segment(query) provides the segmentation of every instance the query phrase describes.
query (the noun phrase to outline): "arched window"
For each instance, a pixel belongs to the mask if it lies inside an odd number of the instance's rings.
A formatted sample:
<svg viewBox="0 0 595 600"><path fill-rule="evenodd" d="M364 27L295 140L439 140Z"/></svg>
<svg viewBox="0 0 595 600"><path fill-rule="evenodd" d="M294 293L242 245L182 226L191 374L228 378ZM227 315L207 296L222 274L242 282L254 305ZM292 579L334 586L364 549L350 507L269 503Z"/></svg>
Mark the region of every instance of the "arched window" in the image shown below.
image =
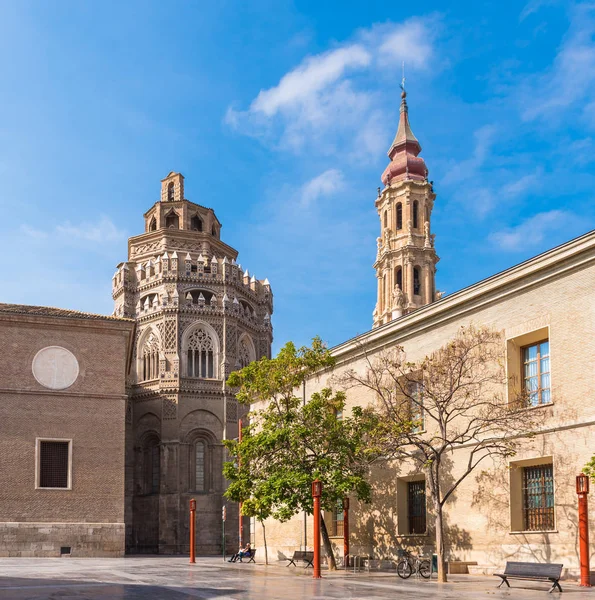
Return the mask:
<svg viewBox="0 0 595 600"><path fill-rule="evenodd" d="M168 201L174 201L175 195L174 197L175 191L175 189L174 182L170 182L168 186Z"/></svg>
<svg viewBox="0 0 595 600"><path fill-rule="evenodd" d="M254 347L252 342L245 334L240 340L239 344L238 357L239 368L243 368L247 366L256 359Z"/></svg>
<svg viewBox="0 0 595 600"><path fill-rule="evenodd" d="M414 282L413 280L414 295L420 295L421 291L420 267L415 266L417 267L414 267Z"/></svg>
<svg viewBox="0 0 595 600"><path fill-rule="evenodd" d="M217 230L214 224L212 227L212 236L217 237Z"/></svg>
<svg viewBox="0 0 595 600"><path fill-rule="evenodd" d="M381 306L383 311L386 305L386 275L383 275L382 286L382 301Z"/></svg>
<svg viewBox="0 0 595 600"><path fill-rule="evenodd" d="M199 216L196 215L191 218L191 230L202 232L203 230L203 226L202 221Z"/></svg>
<svg viewBox="0 0 595 600"><path fill-rule="evenodd" d="M204 329L200 327L191 332L187 342L187 377L210 378L215 378L216 350L212 336Z"/></svg>
<svg viewBox="0 0 595 600"><path fill-rule="evenodd" d="M387 228L388 226L388 214L386 210L384 213L384 228Z"/></svg>
<svg viewBox="0 0 595 600"><path fill-rule="evenodd" d="M396 267L394 271L394 277L395 285L399 287L399 289L403 290L402 281L402 268L400 267Z"/></svg>
<svg viewBox="0 0 595 600"><path fill-rule="evenodd" d="M173 211L171 211L166 217L165 224L167 229L168 228L179 229L179 218L177 214Z"/></svg>
<svg viewBox="0 0 595 600"><path fill-rule="evenodd" d="M153 217L150 222L149 227L149 231L155 231L157 228L156 220L155 217Z"/></svg>
<svg viewBox="0 0 595 600"><path fill-rule="evenodd" d="M155 435L150 435L145 441L143 448L143 492L146 494L154 494L159 493L160 483L160 451L159 438Z"/></svg>
<svg viewBox="0 0 595 600"><path fill-rule="evenodd" d="M142 347L140 355L140 369L141 381L145 381L155 379L159 377L159 341L154 332L151 332L146 339Z"/></svg>
<svg viewBox="0 0 595 600"><path fill-rule="evenodd" d="M398 230L402 229L403 225L402 206L403 205L399 202L396 206L396 229Z"/></svg>
<svg viewBox="0 0 595 600"><path fill-rule="evenodd" d="M206 443L202 440L197 440L194 445L194 491L204 492L206 490L205 471Z"/></svg>
<svg viewBox="0 0 595 600"><path fill-rule="evenodd" d="M413 204L413 214L412 218L413 222L413 228L416 229L418 228L418 201L414 201Z"/></svg>

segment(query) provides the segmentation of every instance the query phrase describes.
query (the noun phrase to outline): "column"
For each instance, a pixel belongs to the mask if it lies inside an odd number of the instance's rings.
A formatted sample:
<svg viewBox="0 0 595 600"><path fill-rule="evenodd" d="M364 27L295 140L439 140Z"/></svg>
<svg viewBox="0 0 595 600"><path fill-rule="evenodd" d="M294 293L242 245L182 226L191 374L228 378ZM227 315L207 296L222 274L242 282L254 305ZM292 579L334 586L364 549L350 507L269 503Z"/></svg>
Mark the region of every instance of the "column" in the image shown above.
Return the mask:
<svg viewBox="0 0 595 600"><path fill-rule="evenodd" d="M406 277L404 283L405 288L406 286L406 291L408 304L413 302L414 294L414 266L412 257L406 257Z"/></svg>
<svg viewBox="0 0 595 600"><path fill-rule="evenodd" d="M432 291L432 265L430 262L426 262L424 269L424 296L423 300L424 304L428 304L433 302Z"/></svg>

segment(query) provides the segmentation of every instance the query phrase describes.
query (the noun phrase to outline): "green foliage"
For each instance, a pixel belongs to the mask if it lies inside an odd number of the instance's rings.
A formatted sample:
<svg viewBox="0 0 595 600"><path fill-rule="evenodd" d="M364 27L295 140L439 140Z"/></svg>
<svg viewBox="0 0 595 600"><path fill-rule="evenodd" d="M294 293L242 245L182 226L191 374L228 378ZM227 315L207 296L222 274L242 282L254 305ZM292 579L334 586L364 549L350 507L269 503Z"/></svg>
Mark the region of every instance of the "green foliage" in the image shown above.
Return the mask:
<svg viewBox="0 0 595 600"><path fill-rule="evenodd" d="M583 469L583 473L584 473L589 476L591 480L595 483L595 454Z"/></svg>
<svg viewBox="0 0 595 600"><path fill-rule="evenodd" d="M353 492L361 501L370 501L370 487L367 481L368 465L373 456L366 443L369 421L362 410L354 410L352 417L338 419L336 415L343 412L345 405L345 395L327 388L313 394L306 404L298 395L305 379L313 373L333 366L334 360L319 338L314 338L312 347L296 349L292 343L286 344L275 359L262 359L231 375L227 384L237 388L237 396L240 401L254 406L249 424L243 431L242 441L224 440L225 445L235 460L224 464L224 474L230 484L225 494L230 500L243 502L243 513L263 520L270 516L281 521L286 521L300 511L313 512L311 485L314 479L319 478L323 483L321 503L323 509L333 510L338 500Z"/></svg>

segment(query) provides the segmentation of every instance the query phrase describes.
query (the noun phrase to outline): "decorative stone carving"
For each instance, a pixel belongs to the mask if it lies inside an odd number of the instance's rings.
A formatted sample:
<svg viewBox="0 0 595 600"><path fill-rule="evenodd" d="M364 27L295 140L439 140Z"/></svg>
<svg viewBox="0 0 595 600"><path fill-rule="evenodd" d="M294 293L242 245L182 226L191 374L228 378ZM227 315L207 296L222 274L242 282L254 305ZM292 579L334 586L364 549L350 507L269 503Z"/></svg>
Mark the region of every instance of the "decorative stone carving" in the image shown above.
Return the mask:
<svg viewBox="0 0 595 600"><path fill-rule="evenodd" d="M68 350L62 347L56 346L51 346L41 349L35 356L32 363L32 369L35 379L43 386L50 389L59 390L65 389L73 385L78 377L79 371L79 365L75 356Z"/></svg>
<svg viewBox="0 0 595 600"><path fill-rule="evenodd" d="M432 246L430 235L430 224L427 220L424 224L424 234L425 236L424 247L429 248Z"/></svg>

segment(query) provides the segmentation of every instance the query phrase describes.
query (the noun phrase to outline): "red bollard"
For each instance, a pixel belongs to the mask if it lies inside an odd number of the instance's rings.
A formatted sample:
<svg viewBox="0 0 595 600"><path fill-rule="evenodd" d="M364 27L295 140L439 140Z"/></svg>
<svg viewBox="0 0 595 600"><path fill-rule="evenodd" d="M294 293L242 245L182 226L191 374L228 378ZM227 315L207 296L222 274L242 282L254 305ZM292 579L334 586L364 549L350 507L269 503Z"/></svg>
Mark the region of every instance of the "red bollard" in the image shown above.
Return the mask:
<svg viewBox="0 0 595 600"><path fill-rule="evenodd" d="M243 549L243 527L242 506L242 502L239 502L238 511L238 521L239 529L238 533L239 537L239 547ZM238 442L241 443L242 441L242 419L238 419Z"/></svg>
<svg viewBox="0 0 595 600"><path fill-rule="evenodd" d="M313 542L314 555L313 564L313 578L317 579L321 577L320 552L320 501L322 486L321 482L317 479L312 482L313 508L314 523Z"/></svg>
<svg viewBox="0 0 595 600"><path fill-rule="evenodd" d="M588 520L588 507L589 477L584 474L576 476L576 490L579 498L578 504L580 562L580 585L586 587L590 587L589 543Z"/></svg>
<svg viewBox="0 0 595 600"><path fill-rule="evenodd" d="M190 563L195 563L195 524L196 504L196 500L191 498L190 503Z"/></svg>
<svg viewBox="0 0 595 600"><path fill-rule="evenodd" d="M343 498L343 520L344 554L344 566L346 570L349 566L349 551L350 553L349 544L349 498Z"/></svg>

